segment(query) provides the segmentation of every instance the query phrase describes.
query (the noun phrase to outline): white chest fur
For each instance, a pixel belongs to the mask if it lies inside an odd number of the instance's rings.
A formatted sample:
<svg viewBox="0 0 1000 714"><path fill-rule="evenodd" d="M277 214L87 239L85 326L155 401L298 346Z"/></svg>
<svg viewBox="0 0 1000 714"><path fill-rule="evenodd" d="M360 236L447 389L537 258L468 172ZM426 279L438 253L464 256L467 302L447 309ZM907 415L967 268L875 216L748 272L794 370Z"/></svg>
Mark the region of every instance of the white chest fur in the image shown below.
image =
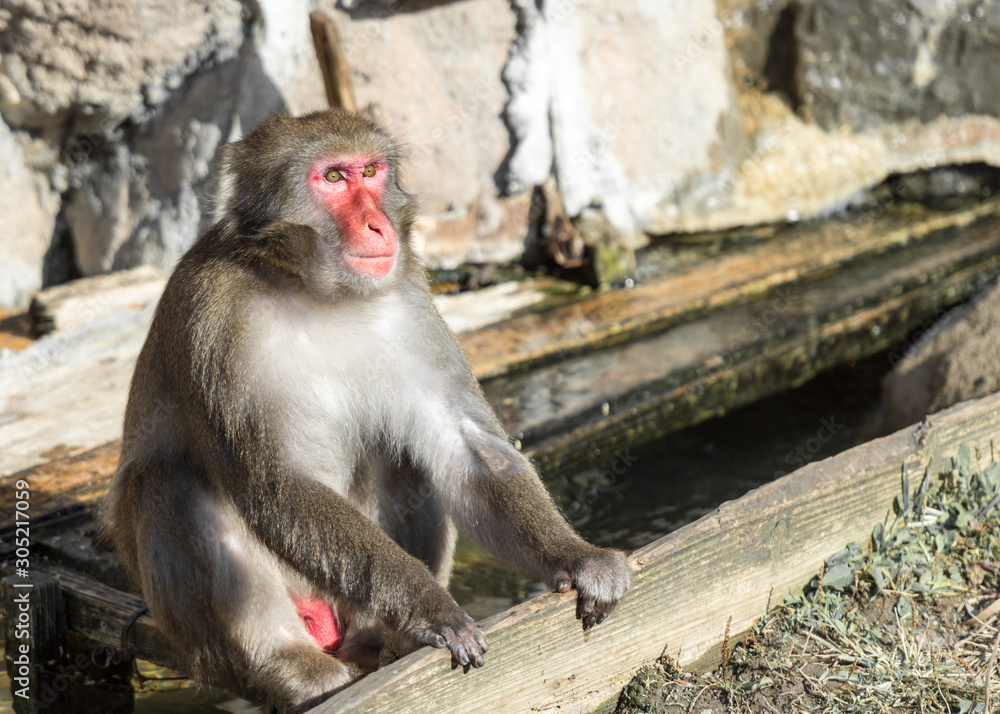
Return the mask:
<svg viewBox="0 0 1000 714"><path fill-rule="evenodd" d="M366 301L333 306L311 304L294 297L261 297L250 310L251 332L258 335L249 387L263 398L263 407L283 447L283 457L305 475L312 475L340 493L347 493L356 460L380 438L399 448L418 435L447 445L457 433L457 424L447 405L447 390L443 375L435 371L418 314L399 296L391 294Z"/></svg>

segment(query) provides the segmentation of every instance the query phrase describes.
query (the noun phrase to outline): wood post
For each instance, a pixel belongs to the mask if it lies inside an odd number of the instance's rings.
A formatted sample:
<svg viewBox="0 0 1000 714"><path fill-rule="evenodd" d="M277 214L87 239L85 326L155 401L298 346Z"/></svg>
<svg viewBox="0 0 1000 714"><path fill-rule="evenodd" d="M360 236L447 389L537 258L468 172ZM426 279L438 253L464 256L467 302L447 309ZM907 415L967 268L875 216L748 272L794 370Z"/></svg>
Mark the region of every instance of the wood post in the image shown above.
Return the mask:
<svg viewBox="0 0 1000 714"><path fill-rule="evenodd" d="M69 711L69 676L61 672L65 654L66 616L60 585L55 579L34 571L27 577L9 576L0 581L0 608L3 612L5 656L7 671L10 676L14 710L18 714L37 714Z"/></svg>
<svg viewBox="0 0 1000 714"><path fill-rule="evenodd" d="M325 14L317 11L310 14L310 24L315 48L324 82L329 106L333 108L341 108L351 112L356 111L356 105L346 58L340 36L335 21Z"/></svg>

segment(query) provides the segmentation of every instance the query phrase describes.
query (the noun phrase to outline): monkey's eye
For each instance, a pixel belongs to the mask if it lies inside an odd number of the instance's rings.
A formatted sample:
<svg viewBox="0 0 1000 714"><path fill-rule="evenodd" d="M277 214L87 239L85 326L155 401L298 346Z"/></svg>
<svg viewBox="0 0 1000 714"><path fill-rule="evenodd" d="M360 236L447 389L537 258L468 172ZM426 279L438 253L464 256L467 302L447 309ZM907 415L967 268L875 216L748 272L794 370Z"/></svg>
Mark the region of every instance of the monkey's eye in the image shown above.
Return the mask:
<svg viewBox="0 0 1000 714"><path fill-rule="evenodd" d="M375 176L376 172L376 168L375 164L368 164L364 169L363 175L368 178Z"/></svg>
<svg viewBox="0 0 1000 714"><path fill-rule="evenodd" d="M325 176L325 180L331 183L339 182L342 178L341 173L337 170L331 169L326 172Z"/></svg>

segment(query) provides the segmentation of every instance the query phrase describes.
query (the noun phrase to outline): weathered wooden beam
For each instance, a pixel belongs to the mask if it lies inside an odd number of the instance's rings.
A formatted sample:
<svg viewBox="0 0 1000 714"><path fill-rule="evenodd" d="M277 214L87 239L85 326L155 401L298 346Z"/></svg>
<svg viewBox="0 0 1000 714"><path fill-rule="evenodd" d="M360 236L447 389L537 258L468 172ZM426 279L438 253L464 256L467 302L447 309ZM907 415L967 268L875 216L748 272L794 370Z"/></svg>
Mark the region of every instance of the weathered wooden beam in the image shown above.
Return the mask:
<svg viewBox="0 0 1000 714"><path fill-rule="evenodd" d="M911 473L921 473L933 459L956 452L960 443L987 444L1000 434L1000 398L999 394L959 405L929 418L923 423L808 466L764 486L635 552L630 558L634 587L606 622L585 633L574 618L574 593L542 595L482 622L490 647L485 668L469 671L453 670L447 652L425 648L381 669L311 711L315 713L403 711L466 712L472 710L590 712L615 695L637 669L667 652L683 667L696 670L716 663L728 621L733 633L744 632L770 606L807 581L828 556L850 541L867 542L874 523L886 517L901 483L901 466L904 462Z"/></svg>
<svg viewBox="0 0 1000 714"><path fill-rule="evenodd" d="M176 669L180 669L180 661L174 649L157 628L153 619L146 611L146 604L140 597L105 585L93 578L65 566L51 564L35 568L60 583L65 604L68 629L92 643L120 647L122 632L127 629L126 648L137 658L150 661Z"/></svg>
<svg viewBox="0 0 1000 714"><path fill-rule="evenodd" d="M341 108L351 112L357 111L349 69L338 29L334 20L321 11L314 11L309 16L315 50L323 79L329 106L333 108Z"/></svg>
<svg viewBox="0 0 1000 714"><path fill-rule="evenodd" d="M800 384L831 367L885 350L919 328L928 328L943 316L945 307L962 299L1000 275L1000 225L983 224L939 241L932 241L914 250L878 257L854 268L799 286L771 300L732 308L615 349L584 356L571 356L560 362L484 383L484 390L505 423L545 474L565 473L593 463L598 450L605 455L656 438Z"/></svg>
<svg viewBox="0 0 1000 714"><path fill-rule="evenodd" d="M120 454L120 441L115 441L76 455L56 459L44 464L16 473L0 482L0 526L11 523L14 517L15 501L13 497L16 481L25 480L30 484L33 519L45 513L76 504L92 503L106 491L110 477L117 467Z"/></svg>
<svg viewBox="0 0 1000 714"><path fill-rule="evenodd" d="M862 229L848 222L803 229L715 258L677 275L637 284L633 289L611 291L548 311L528 314L484 328L461 340L481 380L499 376L514 370L525 370L568 354L603 348L661 331L704 314L761 297L768 292L842 269L846 265L900 248L946 232L964 230L1000 219L1000 197L976 206L908 225L887 218L884 227L877 222Z"/></svg>

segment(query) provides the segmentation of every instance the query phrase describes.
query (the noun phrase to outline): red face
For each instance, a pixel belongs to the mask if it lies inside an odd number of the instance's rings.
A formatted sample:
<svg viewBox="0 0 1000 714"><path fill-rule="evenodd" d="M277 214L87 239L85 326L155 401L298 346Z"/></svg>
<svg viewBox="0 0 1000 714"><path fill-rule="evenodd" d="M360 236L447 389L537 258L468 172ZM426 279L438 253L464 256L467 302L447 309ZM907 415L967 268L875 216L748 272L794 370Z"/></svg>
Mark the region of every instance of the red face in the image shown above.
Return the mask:
<svg viewBox="0 0 1000 714"><path fill-rule="evenodd" d="M341 156L321 160L313 164L308 173L309 185L336 221L344 242L343 260L347 268L356 275L371 279L378 279L386 276L392 269L398 248L396 230L381 209L388 167L384 158L363 156Z"/></svg>

